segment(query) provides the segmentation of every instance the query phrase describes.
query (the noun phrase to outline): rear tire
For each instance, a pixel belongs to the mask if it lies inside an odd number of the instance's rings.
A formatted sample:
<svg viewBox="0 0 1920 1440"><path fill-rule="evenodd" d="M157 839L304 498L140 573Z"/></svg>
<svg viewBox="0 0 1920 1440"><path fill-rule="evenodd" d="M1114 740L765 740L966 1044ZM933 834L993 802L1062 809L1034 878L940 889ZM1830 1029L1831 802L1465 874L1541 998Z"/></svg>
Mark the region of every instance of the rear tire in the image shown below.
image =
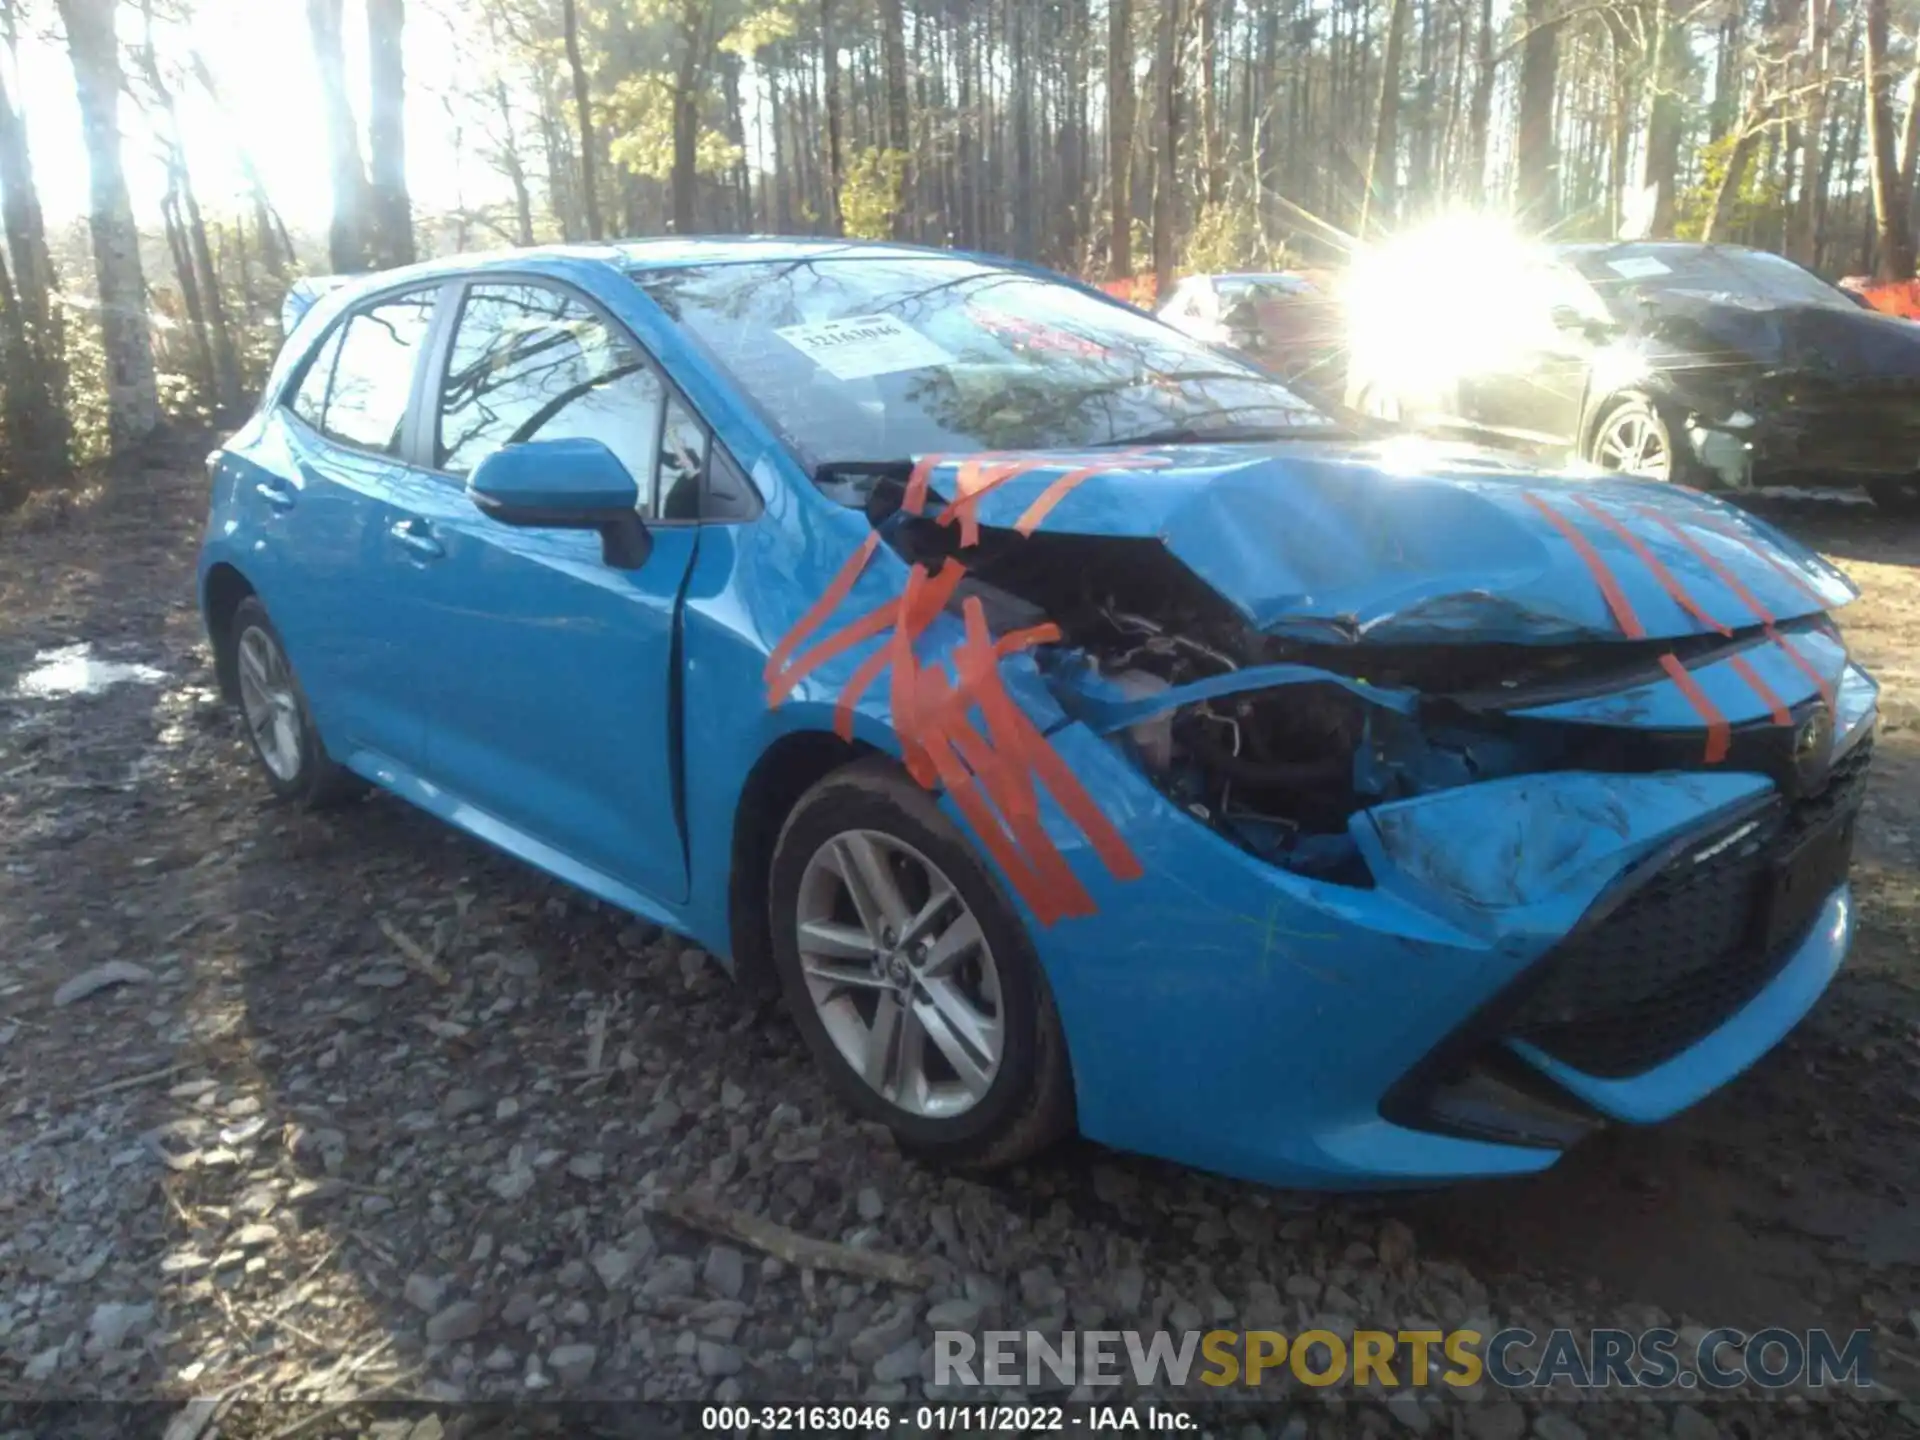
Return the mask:
<svg viewBox="0 0 1920 1440"><path fill-rule="evenodd" d="M791 1013L837 1096L860 1116L888 1126L904 1149L939 1163L976 1170L999 1168L1032 1156L1073 1130L1074 1102L1065 1044L1053 999L1025 929L993 877L929 794L889 761L877 756L832 773L812 788L791 812L776 845L768 888L775 967Z"/></svg>
<svg viewBox="0 0 1920 1440"><path fill-rule="evenodd" d="M250 595L238 604L227 630L232 653L225 659L236 677L243 730L270 788L280 798L316 810L360 797L368 789L366 782L334 761L326 751L281 638L258 598Z"/></svg>

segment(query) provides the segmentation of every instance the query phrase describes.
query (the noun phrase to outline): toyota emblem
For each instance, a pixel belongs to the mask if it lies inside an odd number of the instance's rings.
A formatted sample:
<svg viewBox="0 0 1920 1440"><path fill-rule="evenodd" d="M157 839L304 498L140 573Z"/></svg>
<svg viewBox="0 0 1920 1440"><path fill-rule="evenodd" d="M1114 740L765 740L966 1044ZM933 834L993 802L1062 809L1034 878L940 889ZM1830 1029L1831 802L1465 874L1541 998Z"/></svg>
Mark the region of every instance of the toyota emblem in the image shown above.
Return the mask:
<svg viewBox="0 0 1920 1440"><path fill-rule="evenodd" d="M1803 794L1815 793L1824 787L1828 774L1832 745L1832 720L1828 711L1822 706L1800 725L1794 736L1793 759L1794 773Z"/></svg>

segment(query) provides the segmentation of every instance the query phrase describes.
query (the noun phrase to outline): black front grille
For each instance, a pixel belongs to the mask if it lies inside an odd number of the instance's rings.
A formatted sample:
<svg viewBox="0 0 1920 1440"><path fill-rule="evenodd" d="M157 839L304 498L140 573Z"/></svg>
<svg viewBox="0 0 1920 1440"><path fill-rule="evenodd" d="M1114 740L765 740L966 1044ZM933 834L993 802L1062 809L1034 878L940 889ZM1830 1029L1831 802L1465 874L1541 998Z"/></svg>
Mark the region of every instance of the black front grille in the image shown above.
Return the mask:
<svg viewBox="0 0 1920 1440"><path fill-rule="evenodd" d="M1845 874L1852 838L1852 821L1864 795L1871 747L1862 744L1840 762L1823 791L1788 805L1777 803L1683 849L1593 924L1578 932L1547 958L1506 1031L1585 1073L1608 1078L1639 1074L1664 1062L1713 1031L1768 983L1802 940L1826 897Z"/></svg>

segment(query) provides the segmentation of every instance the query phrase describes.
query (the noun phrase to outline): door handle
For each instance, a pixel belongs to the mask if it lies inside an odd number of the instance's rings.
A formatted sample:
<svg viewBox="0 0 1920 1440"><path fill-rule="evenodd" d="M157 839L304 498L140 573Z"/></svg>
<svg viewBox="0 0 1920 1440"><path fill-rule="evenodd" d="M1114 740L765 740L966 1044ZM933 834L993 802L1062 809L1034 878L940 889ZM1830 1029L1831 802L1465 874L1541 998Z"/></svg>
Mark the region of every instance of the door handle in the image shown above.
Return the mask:
<svg viewBox="0 0 1920 1440"><path fill-rule="evenodd" d="M297 501L297 493L284 485L268 481L256 482L255 491L272 508L283 511L292 509Z"/></svg>
<svg viewBox="0 0 1920 1440"><path fill-rule="evenodd" d="M439 541L426 531L422 522L411 520L395 523L390 530L391 536L415 556L422 559L437 559L444 555L444 548Z"/></svg>

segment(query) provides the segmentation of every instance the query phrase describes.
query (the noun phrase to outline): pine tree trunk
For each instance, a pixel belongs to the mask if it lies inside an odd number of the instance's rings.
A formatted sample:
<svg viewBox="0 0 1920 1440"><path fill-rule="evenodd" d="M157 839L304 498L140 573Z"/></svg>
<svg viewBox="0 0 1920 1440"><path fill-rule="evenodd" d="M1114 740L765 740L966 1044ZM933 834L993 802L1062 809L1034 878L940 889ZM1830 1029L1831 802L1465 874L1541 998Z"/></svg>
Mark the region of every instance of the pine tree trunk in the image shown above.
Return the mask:
<svg viewBox="0 0 1920 1440"><path fill-rule="evenodd" d="M369 55L369 118L370 200L375 264L382 266L411 264L416 256L406 169L404 37L404 0L366 0Z"/></svg>
<svg viewBox="0 0 1920 1440"><path fill-rule="evenodd" d="M698 87L701 79L702 43L706 7L696 3L682 3L678 26L680 51L671 98L672 160L670 179L673 232L691 235L696 229L697 175L697 148L700 116Z"/></svg>
<svg viewBox="0 0 1920 1440"><path fill-rule="evenodd" d="M143 42L138 54L160 108L169 175L165 214L182 294L194 327L206 392L216 413L231 414L241 406L238 363L204 223L193 185L174 93L162 71L154 41L153 0L142 0Z"/></svg>
<svg viewBox="0 0 1920 1440"><path fill-rule="evenodd" d="M737 151L731 179L735 198L732 227L743 234L755 229L752 179L747 160L747 145L741 84L743 65L739 55L727 54L722 57L722 76L728 141Z"/></svg>
<svg viewBox="0 0 1920 1440"><path fill-rule="evenodd" d="M1475 77L1469 110L1467 145L1462 167L1464 183L1462 193L1471 200L1477 200L1484 185L1489 146L1491 103L1495 79L1495 65L1491 0L1480 0L1476 38L1476 60Z"/></svg>
<svg viewBox="0 0 1920 1440"><path fill-rule="evenodd" d="M1211 206L1221 204L1225 197L1225 178L1224 159L1218 112L1218 33L1216 7L1220 0L1197 0L1198 14L1200 129L1203 151L1202 164L1204 204Z"/></svg>
<svg viewBox="0 0 1920 1440"><path fill-rule="evenodd" d="M1368 168L1359 232L1363 238L1368 234L1370 217L1378 225L1392 226L1396 207L1398 148L1397 126L1402 58L1410 10L1409 0L1392 0L1383 60L1373 147Z"/></svg>
<svg viewBox="0 0 1920 1440"><path fill-rule="evenodd" d="M910 122L906 48L902 0L880 0L879 10L886 102L885 147L906 157L899 184L899 201L893 217L892 232L895 238L904 238L912 232L910 197L912 193L913 143Z"/></svg>
<svg viewBox="0 0 1920 1440"><path fill-rule="evenodd" d="M1737 136L1703 222L1700 238L1705 243L1726 239L1734 204L1745 182L1747 172L1758 147L1771 106L1757 88L1747 114L1742 118Z"/></svg>
<svg viewBox="0 0 1920 1440"><path fill-rule="evenodd" d="M584 64L579 38L576 0L562 0L564 45L570 74L579 135L581 199L588 240L599 241L605 238L598 197L596 169L596 141L588 77Z"/></svg>
<svg viewBox="0 0 1920 1440"><path fill-rule="evenodd" d="M366 269L371 261L370 192L360 148L358 125L347 90L343 33L343 0L308 0L308 16L314 55L319 68L329 153L333 208L329 234L329 259L334 272L346 274Z"/></svg>
<svg viewBox="0 0 1920 1440"><path fill-rule="evenodd" d="M1883 283L1913 280L1915 272L1914 244L1901 189L1892 110L1892 76L1888 66L1889 0L1866 0L1866 69L1870 166L1877 245L1875 274Z"/></svg>
<svg viewBox="0 0 1920 1440"><path fill-rule="evenodd" d="M1521 54L1516 152L1517 198L1523 225L1536 231L1550 224L1557 214L1557 161L1552 121L1558 66L1557 39L1559 22L1551 16L1554 0L1525 0L1524 17L1526 31Z"/></svg>
<svg viewBox="0 0 1920 1440"><path fill-rule="evenodd" d="M1156 60L1161 129L1155 147L1158 159L1154 196L1153 256L1156 300L1170 291L1177 259L1178 193L1178 156L1181 126L1179 45L1182 21L1182 0L1162 0Z"/></svg>
<svg viewBox="0 0 1920 1440"><path fill-rule="evenodd" d="M148 437L160 424L158 392L138 233L122 166L118 100L125 85L115 30L116 0L59 0L75 82L91 176L90 225L105 357L110 449L118 456Z"/></svg>
<svg viewBox="0 0 1920 1440"><path fill-rule="evenodd" d="M49 254L23 114L13 108L12 99L0 82L0 219L15 266L7 287L12 299L7 321L19 332L13 343L22 362L7 369L10 453L15 471L40 475L64 472L69 465L70 427L67 411L67 364L63 315L55 300L59 282Z"/></svg>
<svg viewBox="0 0 1920 1440"><path fill-rule="evenodd" d="M164 231L194 349L196 391L211 406L217 406L214 360L196 270L181 215L177 168L161 206Z"/></svg>
<svg viewBox="0 0 1920 1440"><path fill-rule="evenodd" d="M1653 46L1645 146L1641 185L1654 196L1650 237L1665 238L1672 236L1675 212L1681 120L1681 89L1687 40L1684 27L1673 11L1671 0L1657 0L1653 23Z"/></svg>
<svg viewBox="0 0 1920 1440"><path fill-rule="evenodd" d="M513 114L504 78L496 76L492 89L492 98L501 123L501 138L498 155L500 164L509 182L514 198L516 243L523 248L535 244L531 196L525 164L521 155L515 129Z"/></svg>
<svg viewBox="0 0 1920 1440"><path fill-rule="evenodd" d="M1108 133L1109 272L1112 280L1129 280L1132 275L1131 231L1132 209L1130 188L1134 114L1132 23L1132 0L1109 0Z"/></svg>
<svg viewBox="0 0 1920 1440"><path fill-rule="evenodd" d="M243 406L242 378L231 326L206 228L195 192L183 166L182 200L184 225L191 255L199 276L212 350L217 403L224 416L237 416Z"/></svg>
<svg viewBox="0 0 1920 1440"><path fill-rule="evenodd" d="M1801 125L1802 155L1800 167L1800 190L1788 215L1787 255L1809 267L1816 263L1816 227L1822 169L1819 163L1825 140L1826 94L1830 0L1805 0L1804 65L1801 82L1807 87L1805 117Z"/></svg>
<svg viewBox="0 0 1920 1440"><path fill-rule="evenodd" d="M823 61L823 82L827 140L828 227L831 234L842 235L844 231L840 197L844 178L842 140L842 109L839 68L839 44L834 22L834 0L820 0L819 12Z"/></svg>
<svg viewBox="0 0 1920 1440"><path fill-rule="evenodd" d="M45 447L40 432L45 421L32 390L34 368L19 297L6 268L4 253L0 253L0 381L4 381L0 415L0 433L4 434L4 456L0 458L0 516L18 508L33 490L35 481L50 478L35 458Z"/></svg>

